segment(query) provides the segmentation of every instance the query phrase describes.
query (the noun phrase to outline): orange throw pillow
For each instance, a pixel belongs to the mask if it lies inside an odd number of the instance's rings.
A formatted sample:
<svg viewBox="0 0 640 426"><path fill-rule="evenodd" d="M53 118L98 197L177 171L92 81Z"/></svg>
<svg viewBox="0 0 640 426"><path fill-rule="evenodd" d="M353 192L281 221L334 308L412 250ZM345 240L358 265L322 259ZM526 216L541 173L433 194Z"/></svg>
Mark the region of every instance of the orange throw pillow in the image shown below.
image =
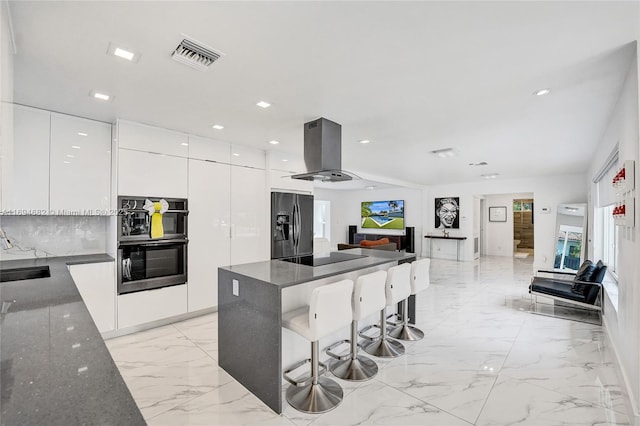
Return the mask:
<svg viewBox="0 0 640 426"><path fill-rule="evenodd" d="M380 239L375 241L365 240L361 241L360 245L364 247L376 246L378 245L389 244L390 242L388 238L382 238Z"/></svg>

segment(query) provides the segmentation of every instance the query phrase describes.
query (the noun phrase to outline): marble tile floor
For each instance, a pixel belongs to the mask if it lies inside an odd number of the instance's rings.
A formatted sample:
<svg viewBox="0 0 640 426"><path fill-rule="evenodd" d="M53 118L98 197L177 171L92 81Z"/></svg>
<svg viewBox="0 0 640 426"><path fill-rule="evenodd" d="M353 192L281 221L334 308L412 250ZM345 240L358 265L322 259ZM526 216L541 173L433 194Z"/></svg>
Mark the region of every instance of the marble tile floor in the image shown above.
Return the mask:
<svg viewBox="0 0 640 426"><path fill-rule="evenodd" d="M486 257L474 262L432 261L430 287L417 298L417 324L426 334L422 341L406 343L406 356L379 363L381 372L371 381L356 383L336 379L344 388L345 399L335 410L319 415L303 414L286 405L283 415L277 415L217 366L217 314L212 314L107 341L107 345L137 403L149 425L443 425L628 425L623 390L616 377L614 359L602 326L532 314L527 288L533 271L531 258ZM332 342L321 342L322 348Z"/></svg>

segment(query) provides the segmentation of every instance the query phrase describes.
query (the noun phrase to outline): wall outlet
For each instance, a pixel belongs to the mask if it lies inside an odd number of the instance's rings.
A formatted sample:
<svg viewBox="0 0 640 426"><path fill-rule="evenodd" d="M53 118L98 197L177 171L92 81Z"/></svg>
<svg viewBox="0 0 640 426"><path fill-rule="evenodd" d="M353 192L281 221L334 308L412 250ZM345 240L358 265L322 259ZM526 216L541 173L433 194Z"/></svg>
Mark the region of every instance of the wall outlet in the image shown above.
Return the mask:
<svg viewBox="0 0 640 426"><path fill-rule="evenodd" d="M239 296L239 281L234 279L232 281L232 294L235 296Z"/></svg>

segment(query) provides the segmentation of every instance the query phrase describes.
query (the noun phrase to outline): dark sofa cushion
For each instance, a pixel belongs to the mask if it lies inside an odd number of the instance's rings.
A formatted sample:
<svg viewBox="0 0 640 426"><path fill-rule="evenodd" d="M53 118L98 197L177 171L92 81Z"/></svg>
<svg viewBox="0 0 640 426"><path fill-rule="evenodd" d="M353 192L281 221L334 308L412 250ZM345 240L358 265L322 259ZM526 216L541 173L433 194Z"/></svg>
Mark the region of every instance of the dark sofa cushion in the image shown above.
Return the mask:
<svg viewBox="0 0 640 426"><path fill-rule="evenodd" d="M607 267L601 260L599 260L596 265L597 269L597 271L594 275L592 282L602 283L603 280L606 273Z"/></svg>

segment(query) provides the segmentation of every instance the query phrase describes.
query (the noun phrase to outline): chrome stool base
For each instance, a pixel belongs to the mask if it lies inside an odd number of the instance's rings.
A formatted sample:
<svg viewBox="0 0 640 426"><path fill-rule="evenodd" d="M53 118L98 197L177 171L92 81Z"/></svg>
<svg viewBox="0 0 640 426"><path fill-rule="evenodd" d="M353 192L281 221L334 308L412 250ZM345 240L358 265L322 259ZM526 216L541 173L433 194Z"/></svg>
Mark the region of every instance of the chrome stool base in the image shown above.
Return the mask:
<svg viewBox="0 0 640 426"><path fill-rule="evenodd" d="M366 357L357 354L356 359L350 358L340 361L334 361L329 368L333 375L341 379L352 381L362 381L369 380L377 374L378 370L377 364L372 360Z"/></svg>
<svg viewBox="0 0 640 426"><path fill-rule="evenodd" d="M408 341L414 341L421 340L424 336L424 332L416 327L411 326L406 324L401 324L400 326L395 328L388 332L388 335L393 338L396 339Z"/></svg>
<svg viewBox="0 0 640 426"><path fill-rule="evenodd" d="M290 386L286 392L286 398L289 404L294 408L302 412L314 414L323 413L331 410L337 407L343 399L343 391L339 384L329 378L323 377L318 377L316 384L312 383L302 387Z"/></svg>
<svg viewBox="0 0 640 426"><path fill-rule="evenodd" d="M384 358L388 358L399 357L405 353L405 349L403 345L399 342L393 340L387 339L379 339L374 341L365 343L363 347L364 351L371 355Z"/></svg>

